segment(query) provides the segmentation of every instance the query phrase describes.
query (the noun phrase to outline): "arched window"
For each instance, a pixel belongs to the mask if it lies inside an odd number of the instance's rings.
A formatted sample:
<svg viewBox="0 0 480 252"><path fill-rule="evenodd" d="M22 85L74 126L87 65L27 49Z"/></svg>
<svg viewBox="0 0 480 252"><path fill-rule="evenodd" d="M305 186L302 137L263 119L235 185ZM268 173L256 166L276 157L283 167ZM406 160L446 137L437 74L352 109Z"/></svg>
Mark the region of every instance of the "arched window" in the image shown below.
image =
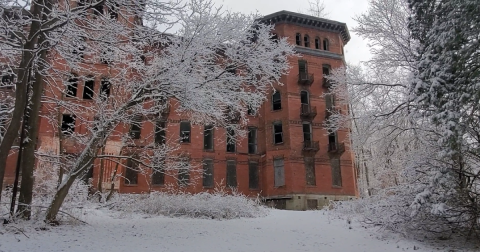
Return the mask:
<svg viewBox="0 0 480 252"><path fill-rule="evenodd" d="M272 96L272 110L276 111L277 110L281 110L281 95L279 91L276 91Z"/></svg>
<svg viewBox="0 0 480 252"><path fill-rule="evenodd" d="M315 49L321 49L320 39L321 38L317 37L315 39Z"/></svg>
<svg viewBox="0 0 480 252"><path fill-rule="evenodd" d="M303 90L303 91L300 92L301 102L301 104L309 104L309 96L308 91Z"/></svg>
<svg viewBox="0 0 480 252"><path fill-rule="evenodd" d="M329 43L328 39L324 39L323 42L323 50L329 51Z"/></svg>
<svg viewBox="0 0 480 252"><path fill-rule="evenodd" d="M305 35L304 38L304 46L306 47L310 47L310 40L308 35Z"/></svg>
<svg viewBox="0 0 480 252"><path fill-rule="evenodd" d="M296 45L300 46L302 42L301 39L301 35L302 34L298 33L296 35Z"/></svg>

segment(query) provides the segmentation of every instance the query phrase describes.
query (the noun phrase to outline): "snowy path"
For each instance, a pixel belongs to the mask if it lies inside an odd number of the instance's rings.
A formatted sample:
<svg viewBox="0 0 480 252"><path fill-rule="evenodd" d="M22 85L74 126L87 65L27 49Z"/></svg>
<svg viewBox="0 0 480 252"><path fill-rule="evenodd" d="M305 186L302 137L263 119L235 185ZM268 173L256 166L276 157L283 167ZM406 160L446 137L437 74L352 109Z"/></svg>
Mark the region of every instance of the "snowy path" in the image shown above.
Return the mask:
<svg viewBox="0 0 480 252"><path fill-rule="evenodd" d="M329 219L327 214L322 211L301 212L272 210L269 216L255 219L241 219L220 221L212 220L158 217L144 218L137 216L119 219L110 216L101 211L90 212L86 221L91 225L54 227L47 231L34 231L26 234L31 238L27 238L22 234L0 234L0 252L41 251L106 252L110 251L119 252L166 251L170 252L191 251L235 251L262 252L273 251L277 252L290 251L339 251L346 252L353 251L357 252L364 251L372 252L381 251L413 251L416 245L418 252L429 251L441 251L422 244L406 241L391 234L381 240L375 237L379 235L354 224L351 230L345 220Z"/></svg>

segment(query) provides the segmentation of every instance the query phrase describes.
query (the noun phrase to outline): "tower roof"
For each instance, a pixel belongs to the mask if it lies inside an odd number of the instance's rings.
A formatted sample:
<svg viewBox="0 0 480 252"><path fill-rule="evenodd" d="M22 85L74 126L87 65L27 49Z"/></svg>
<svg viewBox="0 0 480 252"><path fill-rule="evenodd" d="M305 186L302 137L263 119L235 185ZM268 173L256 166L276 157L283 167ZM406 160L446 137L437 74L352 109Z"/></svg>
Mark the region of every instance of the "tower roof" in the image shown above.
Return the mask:
<svg viewBox="0 0 480 252"><path fill-rule="evenodd" d="M270 24L284 23L302 26L315 29L336 32L340 33L345 45L350 39L350 35L346 24L336 21L331 20L298 13L283 10L283 11L276 12L265 16L259 19L261 22L272 23Z"/></svg>

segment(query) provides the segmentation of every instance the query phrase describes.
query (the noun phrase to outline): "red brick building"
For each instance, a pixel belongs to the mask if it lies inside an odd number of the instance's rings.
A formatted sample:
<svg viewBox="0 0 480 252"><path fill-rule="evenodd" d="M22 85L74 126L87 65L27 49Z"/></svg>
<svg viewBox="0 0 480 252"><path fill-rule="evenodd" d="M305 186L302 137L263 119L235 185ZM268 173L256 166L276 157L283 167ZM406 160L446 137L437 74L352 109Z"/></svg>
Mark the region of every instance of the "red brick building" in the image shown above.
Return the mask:
<svg viewBox="0 0 480 252"><path fill-rule="evenodd" d="M152 142L159 138L182 142L178 153L188 153L188 160L199 168L185 173L165 175L148 171L142 173L137 173L121 167L114 182L114 188L122 193L144 193L155 191L169 190L171 185L190 192L212 191L218 185L234 188L240 192L250 196L259 196L279 208L302 210L323 206L330 200L341 200L350 199L357 196L356 175L353 164L353 156L350 151L347 130L342 130L329 135L322 125L335 98L322 95L328 89L328 82L322 77L332 69L345 65L343 48L350 38L346 24L287 11L282 11L264 17L261 21L275 24L274 34L278 37L287 37L301 57L291 58L290 63L292 67L288 75L282 77L283 86L276 86L276 93L269 94L268 99L256 114L249 113L248 136L241 139L227 139L225 129L190 124L188 119L174 113L163 112L169 117L160 124L167 129L158 134L154 134L156 125L146 119L134 127L123 125L123 131L136 134L137 142ZM104 162L96 161L93 171L93 184L102 186L103 190L110 188L112 174L118 166L113 162ZM38 146L58 153L58 133L45 119L41 120ZM100 64L91 64L99 76L92 76L93 86L100 90L103 86L102 73L108 71L107 66ZM121 140L113 138L106 142L105 153L119 154L123 151L115 143ZM76 88L75 98L84 105L89 102L84 90L87 83ZM11 156L6 174L7 183L13 180L14 155ZM62 149L69 153L75 153L75 144L64 140ZM74 130L79 133L86 132L88 125L75 125ZM55 109L44 106L42 111L46 113ZM342 113L347 113L348 107L340 109ZM132 165L125 161L126 166Z"/></svg>

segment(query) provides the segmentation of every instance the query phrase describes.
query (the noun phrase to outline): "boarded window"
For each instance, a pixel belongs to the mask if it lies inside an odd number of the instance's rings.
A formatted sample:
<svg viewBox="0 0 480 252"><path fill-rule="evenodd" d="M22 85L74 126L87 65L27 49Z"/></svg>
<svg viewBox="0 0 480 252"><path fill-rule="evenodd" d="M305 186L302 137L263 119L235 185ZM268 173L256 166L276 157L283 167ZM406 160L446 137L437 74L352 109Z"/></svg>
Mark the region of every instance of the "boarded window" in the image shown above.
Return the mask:
<svg viewBox="0 0 480 252"><path fill-rule="evenodd" d="M64 114L62 117L62 122L61 129L63 134L66 135L71 135L73 134L75 130L75 126L76 116L74 115L68 114Z"/></svg>
<svg viewBox="0 0 480 252"><path fill-rule="evenodd" d="M299 68L299 72L300 74L304 74L308 73L307 62L308 61L303 60L299 60L298 63Z"/></svg>
<svg viewBox="0 0 480 252"><path fill-rule="evenodd" d="M95 83L94 81L94 77L90 76L85 80L84 84L83 97L83 99L93 99L94 91L94 87Z"/></svg>
<svg viewBox="0 0 480 252"><path fill-rule="evenodd" d="M317 36L317 38L315 38L315 49L321 49L320 46L320 40Z"/></svg>
<svg viewBox="0 0 480 252"><path fill-rule="evenodd" d="M332 175L332 182L333 186L342 186L342 179L341 172L340 159L338 158L333 158L331 159Z"/></svg>
<svg viewBox="0 0 480 252"><path fill-rule="evenodd" d="M305 35L304 38L304 46L306 47L310 47L310 39L308 35Z"/></svg>
<svg viewBox="0 0 480 252"><path fill-rule="evenodd" d="M166 140L166 122L164 121L158 121L156 122L155 131L155 144L159 145L164 144L165 144Z"/></svg>
<svg viewBox="0 0 480 252"><path fill-rule="evenodd" d="M237 187L237 181L236 162L233 160L228 160L227 163L227 167L226 186L228 187Z"/></svg>
<svg viewBox="0 0 480 252"><path fill-rule="evenodd" d="M184 187L189 185L190 173L190 171L188 167L184 167L178 170L178 180L179 186Z"/></svg>
<svg viewBox="0 0 480 252"><path fill-rule="evenodd" d="M104 77L101 81L101 83L100 94L103 99L105 99L109 97L111 89L111 84L109 80L105 78Z"/></svg>
<svg viewBox="0 0 480 252"><path fill-rule="evenodd" d="M78 85L78 78L75 76L74 76L68 80L66 90L66 97L76 97L77 93Z"/></svg>
<svg viewBox="0 0 480 252"><path fill-rule="evenodd" d="M274 186L277 187L284 186L285 184L285 179L284 164L284 160L282 159L274 159Z"/></svg>
<svg viewBox="0 0 480 252"><path fill-rule="evenodd" d="M182 121L180 124L180 142L185 143L190 143L191 133L191 127L190 122Z"/></svg>
<svg viewBox="0 0 480 252"><path fill-rule="evenodd" d="M296 45L301 45L301 35L302 34L298 33L296 35Z"/></svg>
<svg viewBox="0 0 480 252"><path fill-rule="evenodd" d="M281 110L282 106L281 105L281 95L279 91L276 91L272 96L272 110Z"/></svg>
<svg viewBox="0 0 480 252"><path fill-rule="evenodd" d="M213 160L209 159L205 159L203 162L203 186L206 187L213 187L214 185L214 171Z"/></svg>
<svg viewBox="0 0 480 252"><path fill-rule="evenodd" d="M132 123L130 126L130 131L129 133L131 138L134 139L140 139L141 135L142 120L142 116L136 116L132 119Z"/></svg>
<svg viewBox="0 0 480 252"><path fill-rule="evenodd" d="M281 122L277 122L273 124L274 134L274 144L279 144L283 143L283 133L282 124Z"/></svg>
<svg viewBox="0 0 480 252"><path fill-rule="evenodd" d="M315 163L315 159L312 157L304 157L304 162L306 174L306 184L309 185L313 186L316 185Z"/></svg>
<svg viewBox="0 0 480 252"><path fill-rule="evenodd" d="M165 183L165 160L162 159L162 160L157 161L156 166L153 170L152 173L152 184L155 185L164 185Z"/></svg>
<svg viewBox="0 0 480 252"><path fill-rule="evenodd" d="M312 141L312 135L311 124L309 123L303 123L303 136L304 142L308 142Z"/></svg>
<svg viewBox="0 0 480 252"><path fill-rule="evenodd" d="M204 150L213 150L214 148L214 127L210 125L208 125L204 127Z"/></svg>
<svg viewBox="0 0 480 252"><path fill-rule="evenodd" d="M227 142L226 151L231 153L236 151L236 146L235 131L232 129L227 129Z"/></svg>
<svg viewBox="0 0 480 252"><path fill-rule="evenodd" d="M128 158L127 161L125 173L125 179L124 181L126 185L136 185L138 182L138 163L130 158Z"/></svg>
<svg viewBox="0 0 480 252"><path fill-rule="evenodd" d="M249 127L248 136L248 153L251 154L256 154L257 152L257 128L251 127Z"/></svg>
<svg viewBox="0 0 480 252"><path fill-rule="evenodd" d="M249 164L249 188L252 189L258 189L259 187L259 176L258 163L256 162L250 161Z"/></svg>

